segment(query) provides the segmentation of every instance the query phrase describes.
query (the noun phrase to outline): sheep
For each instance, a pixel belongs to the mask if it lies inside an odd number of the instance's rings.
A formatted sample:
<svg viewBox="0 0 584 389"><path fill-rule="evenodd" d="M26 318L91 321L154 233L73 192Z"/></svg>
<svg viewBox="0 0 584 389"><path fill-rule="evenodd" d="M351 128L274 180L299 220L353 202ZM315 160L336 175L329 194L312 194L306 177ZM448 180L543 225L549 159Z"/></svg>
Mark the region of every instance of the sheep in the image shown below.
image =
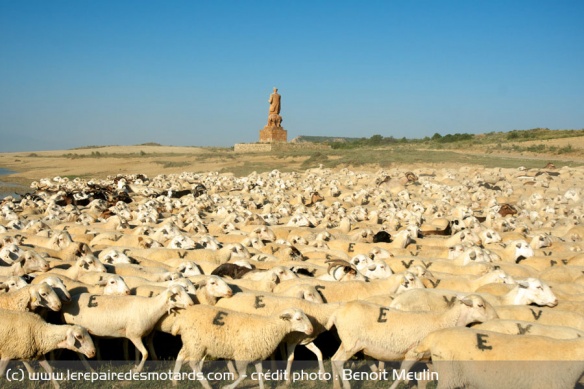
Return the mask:
<svg viewBox="0 0 584 389"><path fill-rule="evenodd" d="M438 280L434 284L442 289L445 289L471 293L476 291L480 287L486 284L495 283L515 284L514 279L501 270L494 270L484 275L470 279L464 276L448 277L438 277Z"/></svg>
<svg viewBox="0 0 584 389"><path fill-rule="evenodd" d="M484 293L480 294L493 306L510 305L520 305L537 304L537 305L554 307L558 304L558 300L549 287L549 286L536 279L519 280L515 286L505 294L500 296ZM428 310L443 309L449 306L455 297L463 295L465 293L443 289L413 289L405 292L394 298L390 305L393 308L410 311L419 310Z"/></svg>
<svg viewBox="0 0 584 389"><path fill-rule="evenodd" d="M93 272L106 273L106 269L102 263L93 255L85 255L79 258L78 258L74 265L71 266L67 269L53 268L49 272L42 274L37 275L36 278L42 279L43 278L52 275L62 275L73 280L78 280L80 276L85 273Z"/></svg>
<svg viewBox="0 0 584 389"><path fill-rule="evenodd" d="M576 312L560 310L556 308L521 306L519 306L497 306L495 308L500 319L528 321L546 325L557 325L571 327L584 332L584 315Z"/></svg>
<svg viewBox="0 0 584 389"><path fill-rule="evenodd" d="M26 250L20 256L12 265L8 267L4 266L0 266L0 275L3 276L21 276L26 274L33 273L38 271L45 272L49 270L49 265L46 260L39 255L32 251Z"/></svg>
<svg viewBox="0 0 584 389"><path fill-rule="evenodd" d="M155 268L131 264L119 264L117 265L106 265L106 269L111 273L123 276L132 276L144 278L156 282L165 281L182 277L182 273L168 271L164 268Z"/></svg>
<svg viewBox="0 0 584 389"><path fill-rule="evenodd" d="M242 266L232 263L225 263L216 267L210 274L215 275L222 277L228 277L234 279L239 279L243 277L247 273L253 270L253 268Z"/></svg>
<svg viewBox="0 0 584 389"><path fill-rule="evenodd" d="M317 277L318 280L331 281L343 281L356 280L365 281L366 279L358 270L356 266L344 260L336 259L334 260L326 260L325 263L328 263L327 273Z"/></svg>
<svg viewBox="0 0 584 389"><path fill-rule="evenodd" d="M245 281L246 279L258 281L271 279L273 275L276 275L280 281L289 280L299 278L296 274L286 267L282 266L275 266L266 270L258 270L258 269L247 272L240 278Z"/></svg>
<svg viewBox="0 0 584 389"><path fill-rule="evenodd" d="M71 295L69 291L67 285L66 287L62 280L62 277L52 276L47 276L41 280L37 280L36 278L32 279L31 284L38 284L42 282L47 284L52 287L57 294L60 300L67 302L71 300Z"/></svg>
<svg viewBox="0 0 584 389"><path fill-rule="evenodd" d="M112 274L100 274L100 280L93 284L88 284L68 278L64 276L52 276L41 279L35 278L32 282L33 285L39 282L45 282L56 288L54 285L51 285L51 281L59 280L62 284L66 285L66 290L69 297L64 301L69 301L72 294L88 293L93 294L116 295L130 295L130 290L122 277Z"/></svg>
<svg viewBox="0 0 584 389"><path fill-rule="evenodd" d="M326 303L347 301L366 298L374 295L398 293L411 288L425 288L420 279L410 272L406 272L402 274L395 274L386 279L374 280L370 282L354 281L349 281L343 282L314 280L305 278L297 280L289 280L281 282L275 286L274 291L276 293L297 283L307 283L313 285L322 295Z"/></svg>
<svg viewBox="0 0 584 389"><path fill-rule="evenodd" d="M200 288L195 293L194 303L196 304L215 305L221 299L228 299L233 295L233 291L226 282L219 277L215 276L210 276L206 279L201 281L196 285ZM148 297L156 296L163 291L162 287L140 286L135 289L136 295L140 295L141 288L145 288L150 292ZM147 346L153 359L157 359L156 353L154 348L153 337L154 333L153 331L147 342ZM158 324L155 327L156 330L161 330ZM169 285L173 285L178 282L174 281ZM190 282L188 279L183 280Z"/></svg>
<svg viewBox="0 0 584 389"><path fill-rule="evenodd" d="M334 387L340 387L340 378L345 389L349 388L348 383L342 379L341 373L344 362L350 358L358 351L362 351L367 355L380 360L400 360L428 334L438 329L453 326L463 326L475 322L483 322L497 317L493 308L480 296L472 295L460 300L447 310L442 312L405 312L370 303L359 301L352 301L344 304L332 314L326 327L330 329L334 325L341 340L341 345L331 359L334 379ZM408 363L402 363L402 369L409 368ZM395 388L399 382L397 380L391 387Z"/></svg>
<svg viewBox="0 0 584 389"><path fill-rule="evenodd" d="M65 248L70 245L73 241L71 236L68 231L60 231L47 238L37 235L33 235L21 234L20 236L23 243L30 246L30 245L55 250L60 250Z"/></svg>
<svg viewBox="0 0 584 389"><path fill-rule="evenodd" d="M286 335L294 331L302 332L309 336L313 331L313 327L307 316L299 309L287 309L279 313L268 316L263 316L241 313L221 308L202 305L198 305L179 312L172 319L171 332L174 336L180 333L183 345L177 356L174 368L174 376L178 373L184 363L188 361L195 374L200 375L199 363L207 356L234 360L240 377L225 388L234 389L245 377L248 364L253 361L260 377L259 382L260 389L265 389L261 375L262 369L261 362L274 352L277 346ZM203 375L200 382L205 389L212 389ZM177 385L175 380L172 385Z"/></svg>
<svg viewBox="0 0 584 389"><path fill-rule="evenodd" d="M290 372L294 358L294 349L299 344L304 345L317 356L319 367L319 373L324 374L325 373L322 353L313 342L317 336L326 330L325 328L330 316L340 305L340 303L327 304L317 303L302 300L292 297L285 297L264 293L237 293L229 299L223 299L217 302L216 307L231 309L238 312L265 315L271 315L286 308L299 308L305 313L312 323L313 329L313 333L309 336L302 334L295 333L286 335L283 341L289 346L287 358L286 379L289 385Z"/></svg>
<svg viewBox="0 0 584 389"><path fill-rule="evenodd" d="M29 285L15 291L2 294L0 294L0 308L21 311L33 310L38 307L45 307L58 312L62 307L60 299L52 287L45 283L42 283L38 285Z"/></svg>
<svg viewBox="0 0 584 389"><path fill-rule="evenodd" d="M510 335L469 328L447 328L432 333L426 336L414 350L411 356L413 360L423 360L432 359L433 367L439 378L438 388L455 388L462 387L485 388L574 388L584 370L584 338L564 340L554 339L543 336L524 336Z"/></svg>
<svg viewBox="0 0 584 389"><path fill-rule="evenodd" d="M78 242L74 242L69 245L63 249L52 249L41 247L34 247L34 250L38 253L42 253L47 255L52 258L56 258L65 261L74 261L83 255L90 254L91 250L87 244Z"/></svg>
<svg viewBox="0 0 584 389"><path fill-rule="evenodd" d="M3 290L7 292L14 291L24 287L28 285L27 283L22 277L18 276L11 276L9 277L2 277L3 279L0 283L0 290Z"/></svg>
<svg viewBox="0 0 584 389"><path fill-rule="evenodd" d="M534 251L532 247L524 240L515 240L507 243L503 249L497 248L488 248L493 252L500 257L502 261L513 263L519 263L518 261L522 259L527 258L534 256Z"/></svg>
<svg viewBox="0 0 584 389"><path fill-rule="evenodd" d="M141 371L148 356L148 353L142 342L142 337L150 333L162 315L174 308L184 308L194 304L182 286L174 285L158 296L150 298L138 296L103 296L84 293L72 296L72 301L63 307L62 312L64 321L69 324L75 324L83 326L93 335L107 337L124 337L130 340L142 354L141 362L134 369L135 373Z"/></svg>
<svg viewBox="0 0 584 389"><path fill-rule="evenodd" d="M203 249L191 250L183 250L162 248L145 250L131 249L126 252L126 255L143 257L148 259L160 261L164 263L167 259L175 258L179 258L186 260L199 260L212 262L218 265L228 262L234 258L242 258L247 259L251 257L250 253L245 247L240 244L229 244L218 250Z"/></svg>
<svg viewBox="0 0 584 389"><path fill-rule="evenodd" d="M518 320L493 319L473 326L473 329L490 331L507 334L524 335L538 335L550 337L556 339L570 339L584 337L584 332L571 327L556 325L546 325L533 322Z"/></svg>
<svg viewBox="0 0 584 389"><path fill-rule="evenodd" d="M11 265L22 256L23 251L17 244L11 243L1 247L0 252L0 259L7 265Z"/></svg>
<svg viewBox="0 0 584 389"><path fill-rule="evenodd" d="M476 234L470 231L464 230L444 239L437 237L430 238L426 237L420 240L423 248L428 247L436 246L443 247L451 247L457 244L461 244L466 243L473 245L481 245L482 243L481 238Z"/></svg>
<svg viewBox="0 0 584 389"><path fill-rule="evenodd" d="M50 376L54 387L58 389L59 385L51 374L53 370L45 358L44 354L59 348L63 348L82 353L90 359L95 355L95 347L89 334L85 328L75 325L60 325L48 324L37 315L32 313L11 311L2 309L0 313L0 377L4 376L8 362L12 360L27 360L36 359Z"/></svg>

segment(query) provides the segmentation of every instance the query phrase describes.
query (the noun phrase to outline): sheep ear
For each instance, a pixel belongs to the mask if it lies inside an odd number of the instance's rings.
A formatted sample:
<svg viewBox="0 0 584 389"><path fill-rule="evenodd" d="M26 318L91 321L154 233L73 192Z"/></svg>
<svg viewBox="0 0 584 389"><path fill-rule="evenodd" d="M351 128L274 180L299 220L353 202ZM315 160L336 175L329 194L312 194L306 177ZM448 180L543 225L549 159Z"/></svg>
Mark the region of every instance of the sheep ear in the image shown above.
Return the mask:
<svg viewBox="0 0 584 389"><path fill-rule="evenodd" d="M288 313L283 313L285 314L280 315L280 318L284 320L289 320L287 321L291 320L292 316Z"/></svg>
<svg viewBox="0 0 584 389"><path fill-rule="evenodd" d="M38 288L36 287L34 287L30 289L31 297L31 304L35 304L39 301L41 300L40 294L38 292Z"/></svg>
<svg viewBox="0 0 584 389"><path fill-rule="evenodd" d="M472 300L468 299L465 297L463 298L462 299L461 297L460 302L463 304L469 307L472 307L473 305L473 304Z"/></svg>
<svg viewBox="0 0 584 389"><path fill-rule="evenodd" d="M68 346L72 348L70 349L75 349L76 339L74 334L74 330L73 328L69 328L67 332L67 337L66 341Z"/></svg>
<svg viewBox="0 0 584 389"><path fill-rule="evenodd" d="M0 283L0 290L8 290L8 285L7 285L4 283Z"/></svg>
<svg viewBox="0 0 584 389"><path fill-rule="evenodd" d="M529 286L529 283L524 281L518 281L517 283L520 288L525 288L526 290Z"/></svg>
<svg viewBox="0 0 584 389"><path fill-rule="evenodd" d="M103 277L100 277L100 279L96 285L101 286L103 286L107 285L107 280L103 279Z"/></svg>

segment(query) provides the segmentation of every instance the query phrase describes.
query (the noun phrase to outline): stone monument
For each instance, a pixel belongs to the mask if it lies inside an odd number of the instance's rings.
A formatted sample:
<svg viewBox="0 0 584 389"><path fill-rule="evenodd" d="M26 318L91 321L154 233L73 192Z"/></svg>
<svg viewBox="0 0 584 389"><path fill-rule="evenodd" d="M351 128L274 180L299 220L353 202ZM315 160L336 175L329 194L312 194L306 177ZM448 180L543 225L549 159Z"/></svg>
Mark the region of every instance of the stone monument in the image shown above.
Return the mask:
<svg viewBox="0 0 584 389"><path fill-rule="evenodd" d="M281 101L281 96L277 93L279 89L274 88L272 93L268 101L270 105L269 108L268 121L264 129L260 130L260 143L273 143L280 142L287 143L287 131L281 126L282 118L280 115Z"/></svg>

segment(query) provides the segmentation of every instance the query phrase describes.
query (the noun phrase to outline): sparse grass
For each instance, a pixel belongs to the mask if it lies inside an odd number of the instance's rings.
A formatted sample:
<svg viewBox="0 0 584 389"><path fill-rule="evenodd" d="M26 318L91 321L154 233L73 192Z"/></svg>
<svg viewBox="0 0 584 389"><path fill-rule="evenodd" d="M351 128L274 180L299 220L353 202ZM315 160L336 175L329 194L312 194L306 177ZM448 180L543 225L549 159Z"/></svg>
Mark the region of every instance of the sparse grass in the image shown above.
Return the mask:
<svg viewBox="0 0 584 389"><path fill-rule="evenodd" d="M319 165L320 164L325 164L330 161L329 160L328 156L320 152L314 152L309 158L302 162L301 166L304 168L315 167Z"/></svg>
<svg viewBox="0 0 584 389"><path fill-rule="evenodd" d="M190 164L190 162L184 161L154 161L154 163L162 165L165 168L173 168L189 166Z"/></svg>

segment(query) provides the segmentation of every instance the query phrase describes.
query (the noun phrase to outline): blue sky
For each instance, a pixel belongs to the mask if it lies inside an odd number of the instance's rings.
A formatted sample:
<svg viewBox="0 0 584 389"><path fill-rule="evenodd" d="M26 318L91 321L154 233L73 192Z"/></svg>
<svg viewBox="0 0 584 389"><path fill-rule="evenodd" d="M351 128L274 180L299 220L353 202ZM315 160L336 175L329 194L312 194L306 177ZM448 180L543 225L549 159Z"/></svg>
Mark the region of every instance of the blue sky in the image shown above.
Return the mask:
<svg viewBox="0 0 584 389"><path fill-rule="evenodd" d="M459 132L477 133L546 127L554 129L584 129L584 1L404 1L150 1L146 0L0 1L0 152L68 148L89 145L125 145L154 142L170 145L228 146L241 142L255 142L267 119L269 93L275 85L282 95L282 123L290 139L299 135L366 137L377 135L413 138Z"/></svg>

